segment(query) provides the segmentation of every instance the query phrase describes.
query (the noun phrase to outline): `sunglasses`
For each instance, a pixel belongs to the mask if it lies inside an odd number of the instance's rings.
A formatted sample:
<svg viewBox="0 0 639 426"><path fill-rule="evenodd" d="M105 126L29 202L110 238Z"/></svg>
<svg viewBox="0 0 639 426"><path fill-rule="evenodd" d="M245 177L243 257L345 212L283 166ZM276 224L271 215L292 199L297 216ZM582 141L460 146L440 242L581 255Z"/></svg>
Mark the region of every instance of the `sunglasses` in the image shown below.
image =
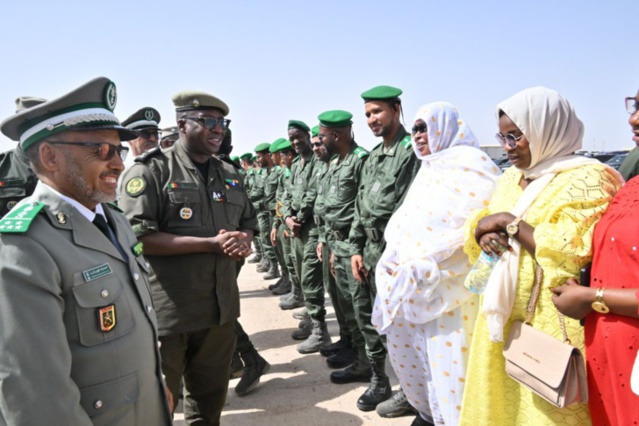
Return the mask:
<svg viewBox="0 0 639 426"><path fill-rule="evenodd" d="M97 154L98 158L102 161L108 161L112 160L116 152L122 161L126 161L125 160L129 150L127 147L120 145L117 146L109 143L85 142L65 142L58 141L54 142L49 142L50 144L55 145L71 145L87 147L92 147L97 148Z"/></svg>
<svg viewBox="0 0 639 426"><path fill-rule="evenodd" d="M185 119L189 119L197 122L209 130L213 130L219 125L222 130L227 130L231 121L231 120L223 118L204 117L200 117L186 116Z"/></svg>
<svg viewBox="0 0 639 426"><path fill-rule="evenodd" d="M428 128L426 123L421 123L413 126L411 130L412 130L412 134L415 135L419 133L423 133L427 132L427 128Z"/></svg>
<svg viewBox="0 0 639 426"><path fill-rule="evenodd" d="M625 103L627 112L631 115L634 115L639 109L639 101L634 97L628 97L626 98L625 99Z"/></svg>
<svg viewBox="0 0 639 426"><path fill-rule="evenodd" d="M152 138L156 140L156 141L160 139L160 134L159 130L142 130L138 132L139 137L140 137L146 140L151 140Z"/></svg>
<svg viewBox="0 0 639 426"><path fill-rule="evenodd" d="M516 143L525 135L514 136L512 133L508 133L505 135L500 134L502 133L497 133L495 136L497 140L501 143L504 148L508 147L512 149L516 147Z"/></svg>

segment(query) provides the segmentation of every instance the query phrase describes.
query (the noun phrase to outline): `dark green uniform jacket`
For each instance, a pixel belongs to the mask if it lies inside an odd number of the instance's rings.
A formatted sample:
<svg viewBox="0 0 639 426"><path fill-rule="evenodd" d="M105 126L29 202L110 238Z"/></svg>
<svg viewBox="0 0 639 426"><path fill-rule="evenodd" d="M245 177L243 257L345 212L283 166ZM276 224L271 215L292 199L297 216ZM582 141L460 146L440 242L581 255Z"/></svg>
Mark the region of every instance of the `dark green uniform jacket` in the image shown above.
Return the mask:
<svg viewBox="0 0 639 426"><path fill-rule="evenodd" d="M18 147L14 149L0 154L0 217L3 216L22 199L32 194L38 181L30 166L29 161L22 149Z"/></svg>

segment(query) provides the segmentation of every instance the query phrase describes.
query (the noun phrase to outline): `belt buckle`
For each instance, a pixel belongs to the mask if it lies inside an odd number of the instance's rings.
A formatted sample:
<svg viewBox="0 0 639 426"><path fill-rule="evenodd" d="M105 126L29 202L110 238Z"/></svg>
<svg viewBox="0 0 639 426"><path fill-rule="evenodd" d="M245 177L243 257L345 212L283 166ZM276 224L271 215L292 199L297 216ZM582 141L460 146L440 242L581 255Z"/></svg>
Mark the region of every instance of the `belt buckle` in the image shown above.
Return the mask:
<svg viewBox="0 0 639 426"><path fill-rule="evenodd" d="M314 214L313 218L315 225L320 226L321 224L321 218L319 216L315 215Z"/></svg>

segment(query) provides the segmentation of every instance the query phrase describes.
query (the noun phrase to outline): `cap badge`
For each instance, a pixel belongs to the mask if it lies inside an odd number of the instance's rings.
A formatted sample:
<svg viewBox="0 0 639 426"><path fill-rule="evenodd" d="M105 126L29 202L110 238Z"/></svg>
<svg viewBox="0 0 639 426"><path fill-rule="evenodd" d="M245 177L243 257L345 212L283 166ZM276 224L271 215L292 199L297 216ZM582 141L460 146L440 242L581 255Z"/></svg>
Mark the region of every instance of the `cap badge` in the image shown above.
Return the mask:
<svg viewBox="0 0 639 426"><path fill-rule="evenodd" d="M67 220L66 221L66 217L64 213L61 212L56 214L56 219L59 224L66 224Z"/></svg>
<svg viewBox="0 0 639 426"><path fill-rule="evenodd" d="M185 220L189 220L192 217L193 213L192 209L187 207L185 207L180 210L180 217Z"/></svg>
<svg viewBox="0 0 639 426"><path fill-rule="evenodd" d="M196 108L199 108L200 104L200 102L196 99L195 98L192 102L192 106Z"/></svg>
<svg viewBox="0 0 639 426"><path fill-rule="evenodd" d="M117 101L117 93L115 84L113 82L109 82L106 86L104 94L104 99L105 103L109 110L114 111Z"/></svg>
<svg viewBox="0 0 639 426"><path fill-rule="evenodd" d="M154 119L154 115L153 110L149 109L147 109L144 115L146 119L150 121Z"/></svg>

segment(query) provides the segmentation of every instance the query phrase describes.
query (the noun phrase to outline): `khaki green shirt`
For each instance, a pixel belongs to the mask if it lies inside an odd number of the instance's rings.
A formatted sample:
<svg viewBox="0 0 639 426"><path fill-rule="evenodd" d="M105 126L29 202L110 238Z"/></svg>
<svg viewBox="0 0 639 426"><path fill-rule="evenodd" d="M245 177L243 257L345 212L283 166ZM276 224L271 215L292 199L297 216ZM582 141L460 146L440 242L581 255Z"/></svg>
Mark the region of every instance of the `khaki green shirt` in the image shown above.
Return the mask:
<svg viewBox="0 0 639 426"><path fill-rule="evenodd" d="M400 204L421 164L414 153L411 143L411 138L404 128L400 129L388 148L384 148L383 142L377 145L371 152L362 170L361 183L354 214L353 221L349 236L351 255L363 255L365 266L369 269L374 267L382 253L384 246L382 236L390 217ZM379 236L379 241L373 241L367 238L366 228L374 229Z"/></svg>
<svg viewBox="0 0 639 426"><path fill-rule="evenodd" d="M621 164L618 170L619 172L624 178L627 181L636 176L639 175L639 148L634 147L628 154L624 160Z"/></svg>
<svg viewBox="0 0 639 426"><path fill-rule="evenodd" d="M366 150L353 143L350 152L342 159L336 156L330 162L330 171L325 178L326 182L324 199L325 205L324 219L326 223L325 230L331 251L337 255L345 257L350 255L349 232L355 213L355 206L361 182L361 173L368 155Z"/></svg>
<svg viewBox="0 0 639 426"><path fill-rule="evenodd" d="M136 164L126 171L121 189L122 197L119 204L124 211L138 237L156 231L185 236L212 237L218 234L220 230L233 231L243 229L257 230L255 212L245 192L243 178L232 166L216 158L208 159L208 178L206 182L182 147L182 142L178 141L171 149L150 152L136 160ZM194 331L234 320L239 316L239 296L236 279L235 266L236 261L226 256L210 253L195 253L186 255L147 257L155 273L151 283L154 301L156 307L160 334L165 335Z"/></svg>
<svg viewBox="0 0 639 426"><path fill-rule="evenodd" d="M264 201L265 209L270 213L275 211L277 204L277 193L279 178L282 171L281 166L274 166L269 170L268 170L264 180Z"/></svg>
<svg viewBox="0 0 639 426"><path fill-rule="evenodd" d="M251 188L249 194L249 198L253 205L255 209L258 213L266 210L266 206L264 202L265 194L265 181L268 171L266 168L261 168L256 170L255 171L253 180L251 184Z"/></svg>
<svg viewBox="0 0 639 426"><path fill-rule="evenodd" d="M317 226L318 224L319 237L318 242L325 243L327 242L326 235L326 230L324 226L325 221L326 205L325 200L329 185L329 172L330 170L329 163L318 161L316 168L317 194L314 206L314 219Z"/></svg>
<svg viewBox="0 0 639 426"><path fill-rule="evenodd" d="M31 168L27 157L20 147L14 149L0 154L0 217L3 216L21 200L32 194L35 188L37 182L37 178Z"/></svg>
<svg viewBox="0 0 639 426"><path fill-rule="evenodd" d="M276 192L276 206L279 205L279 209L278 210L280 215L276 217L273 223L273 228L277 229L284 220L284 201L286 197L288 192L292 191L292 177L291 170L287 167L281 167L281 173L279 174L277 191Z"/></svg>
<svg viewBox="0 0 639 426"><path fill-rule="evenodd" d="M311 151L303 160L301 156L294 160L291 169L292 176L291 191L286 194L284 210L284 217L295 216L301 223L312 222L314 205L317 194L316 175L316 167L320 163Z"/></svg>

